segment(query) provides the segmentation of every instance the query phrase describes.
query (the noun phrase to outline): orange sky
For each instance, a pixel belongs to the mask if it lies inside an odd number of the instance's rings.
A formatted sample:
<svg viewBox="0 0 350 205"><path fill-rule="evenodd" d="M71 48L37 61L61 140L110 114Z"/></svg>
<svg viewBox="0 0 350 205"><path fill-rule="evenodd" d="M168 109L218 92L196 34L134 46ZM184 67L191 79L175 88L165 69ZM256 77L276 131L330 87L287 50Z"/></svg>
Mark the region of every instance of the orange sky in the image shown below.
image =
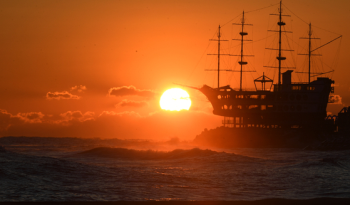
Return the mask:
<svg viewBox="0 0 350 205"><path fill-rule="evenodd" d="M178 1L119 1L105 0L95 1L77 0L73 1L19 0L17 1L0 1L0 66L0 136L11 135L29 136L149 138L163 141L175 136L185 140L191 140L205 128L213 128L221 125L221 118L211 114L211 107L202 94L193 90L188 90L193 100L191 110L178 113L161 111L158 103L160 94L177 83L200 87L205 83L211 86L216 86L216 74L203 71L207 69L215 69L216 58L205 54L217 52L216 44L207 40L214 38L219 24L223 26L223 39L234 39L239 29L231 24L239 22L242 11L246 10L246 21L254 26L247 29L250 39L259 40L271 35L266 30L275 27L275 17L268 15L277 12L277 0ZM331 40L340 34L343 35L339 51L340 40L321 50L325 63L336 70L330 77L336 82L336 94L342 96L342 104L329 106L329 111L335 113L344 106L350 106L348 56L349 41L350 3L346 0L284 0L284 12L293 16L286 17L287 29L292 29L294 33L289 37L299 45L305 43L298 38L307 35L308 25L299 19L316 26L314 32L316 36L322 38L319 45ZM247 52L255 55L250 61L248 69L258 72L245 74L243 86L252 87L251 82L265 72L270 78L274 76L273 71L263 68L270 60L264 49L269 43L268 39L255 42L247 46ZM234 87L238 86L238 75L222 73L221 85L230 84ZM237 45L223 43L223 52L236 53ZM222 67L229 69L237 59L222 59ZM298 46L294 46L295 52L302 52ZM271 5L275 6L256 11L254 11ZM298 66L304 60L296 60ZM227 45L233 45L229 50Z"/></svg>

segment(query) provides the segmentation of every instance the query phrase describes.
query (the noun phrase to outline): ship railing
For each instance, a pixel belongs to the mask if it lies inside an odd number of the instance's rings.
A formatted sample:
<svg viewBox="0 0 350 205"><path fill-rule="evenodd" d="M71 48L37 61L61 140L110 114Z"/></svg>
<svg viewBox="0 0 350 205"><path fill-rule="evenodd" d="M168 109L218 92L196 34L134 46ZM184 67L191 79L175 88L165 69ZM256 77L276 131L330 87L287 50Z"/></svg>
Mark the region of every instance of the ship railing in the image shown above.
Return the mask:
<svg viewBox="0 0 350 205"><path fill-rule="evenodd" d="M314 91L316 90L316 86L315 85L311 85L307 83L297 83L293 84L282 84L280 85L276 84L273 86L273 90L276 91L291 91L289 90L296 91Z"/></svg>
<svg viewBox="0 0 350 205"><path fill-rule="evenodd" d="M256 89L254 88L244 88L246 89L242 89L241 91L256 91ZM236 91L240 91L241 90L238 88L231 88L230 90Z"/></svg>

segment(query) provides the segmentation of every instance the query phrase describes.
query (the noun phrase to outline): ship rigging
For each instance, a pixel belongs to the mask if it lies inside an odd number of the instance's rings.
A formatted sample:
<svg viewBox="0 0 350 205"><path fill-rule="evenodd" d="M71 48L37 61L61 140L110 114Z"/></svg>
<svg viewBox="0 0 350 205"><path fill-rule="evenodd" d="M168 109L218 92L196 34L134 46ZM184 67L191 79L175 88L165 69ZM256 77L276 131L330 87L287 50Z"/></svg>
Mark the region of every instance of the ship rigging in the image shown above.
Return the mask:
<svg viewBox="0 0 350 205"><path fill-rule="evenodd" d="M244 31L244 27L252 24L245 24L244 13L243 11L242 20L240 24L234 24L241 26L240 39L232 39L241 41L241 51L239 55L224 54L220 53L220 43L227 40L221 39L220 27L219 25L217 39L210 39L218 42L218 53L209 55L217 55L217 73L218 87L214 88L207 85L197 89L205 95L212 105L214 115L224 116L223 125L234 128L310 128L318 126L322 123L327 116L326 109L330 94L334 92L332 85L334 81L326 77L318 77L316 76L325 73L317 73L313 74L311 71L311 57L316 50L332 42L341 37L341 36L317 48L313 49L311 47L312 34L311 29L311 23L309 26L309 44L308 55L309 61L308 82L292 82L292 70L288 67L282 67L282 61L286 60L282 51L291 51L282 47L282 32L287 32L282 29L286 24L281 17L289 15L282 14L282 2L280 2L278 15L279 19L277 23L279 29L272 32L277 32L279 36L278 49L270 48L272 50L277 50L278 54L276 58L278 62L278 80L276 84L273 84L273 80L264 74L260 77L254 80L255 87L255 91L247 91L242 88L242 74L245 72L255 72L244 70L243 67L249 63L242 58L249 55L244 55L244 45L245 37L249 34ZM232 89L230 85L220 86L220 71L240 72L240 85L239 90ZM220 55L239 56L240 71L220 68ZM311 81L311 77L317 77L315 81ZM281 69L289 69L282 73ZM261 82L261 86L256 85ZM270 86L265 85L270 84Z"/></svg>

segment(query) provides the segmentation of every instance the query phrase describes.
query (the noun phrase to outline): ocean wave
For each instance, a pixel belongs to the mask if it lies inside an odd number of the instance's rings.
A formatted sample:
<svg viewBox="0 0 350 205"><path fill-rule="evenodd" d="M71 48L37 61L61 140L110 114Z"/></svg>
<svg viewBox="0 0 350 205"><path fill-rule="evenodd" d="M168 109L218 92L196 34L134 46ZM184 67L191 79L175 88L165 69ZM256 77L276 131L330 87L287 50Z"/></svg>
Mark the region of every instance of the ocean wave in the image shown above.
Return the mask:
<svg viewBox="0 0 350 205"><path fill-rule="evenodd" d="M177 149L169 152L165 151L143 150L139 150L123 148L100 147L89 150L77 154L75 155L83 156L111 158L127 159L144 160L151 160L174 159L186 158L199 157L206 157L220 154L233 155L228 153L215 151L206 149L207 150L203 150L198 148L188 149L190 150Z"/></svg>
<svg viewBox="0 0 350 205"><path fill-rule="evenodd" d="M308 168L306 169L315 168L319 169L326 168L340 168L345 170L349 170L350 168L350 164L349 160L342 159L342 158L341 158L326 157L315 160L305 160L295 164L286 166L286 168Z"/></svg>
<svg viewBox="0 0 350 205"><path fill-rule="evenodd" d="M347 160L345 160L341 158L323 158L320 162L329 166L339 167L345 169L349 170L350 166L349 168L349 161Z"/></svg>

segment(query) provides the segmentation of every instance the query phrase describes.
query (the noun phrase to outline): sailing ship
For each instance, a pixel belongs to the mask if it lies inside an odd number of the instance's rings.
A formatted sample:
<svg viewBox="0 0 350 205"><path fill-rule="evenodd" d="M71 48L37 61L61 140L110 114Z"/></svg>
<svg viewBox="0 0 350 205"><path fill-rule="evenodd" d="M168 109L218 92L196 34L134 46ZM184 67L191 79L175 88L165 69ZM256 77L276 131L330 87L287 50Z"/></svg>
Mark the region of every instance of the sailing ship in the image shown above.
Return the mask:
<svg viewBox="0 0 350 205"><path fill-rule="evenodd" d="M216 41L218 41L218 65L217 69L218 79L218 87L212 87L205 85L200 88L195 88L207 97L213 108L213 114L224 117L223 126L234 128L265 128L276 129L280 128L284 129L305 128L328 127L323 125L330 122L325 120L327 117L327 104L332 102L331 94L334 93L333 80L327 77L317 77L316 80L311 81L311 77L315 77L311 70L311 57L315 51L325 45L312 49L311 45L312 35L310 23L309 28L309 46L307 55L309 59L308 82L292 82L292 75L294 70L287 70L283 72L282 61L287 60L283 55L281 35L286 24L283 20L282 7L281 1L278 14L279 20L277 23L279 29L276 31L279 36L278 46L276 59L278 62L278 80L276 83L264 74L260 77L254 80L255 88L254 92L242 89L242 80L243 66L247 65L247 61L243 61L243 47L244 37L248 35L244 30L244 26L249 25L244 22L244 11L242 20L240 24L242 28L240 33L241 39L241 51L239 63L240 67L240 89L233 89L230 85L220 86L220 56L220 44L221 40L220 25ZM341 37L341 36L325 44L327 44ZM328 118L334 122L334 118ZM334 132L335 127L331 126Z"/></svg>

